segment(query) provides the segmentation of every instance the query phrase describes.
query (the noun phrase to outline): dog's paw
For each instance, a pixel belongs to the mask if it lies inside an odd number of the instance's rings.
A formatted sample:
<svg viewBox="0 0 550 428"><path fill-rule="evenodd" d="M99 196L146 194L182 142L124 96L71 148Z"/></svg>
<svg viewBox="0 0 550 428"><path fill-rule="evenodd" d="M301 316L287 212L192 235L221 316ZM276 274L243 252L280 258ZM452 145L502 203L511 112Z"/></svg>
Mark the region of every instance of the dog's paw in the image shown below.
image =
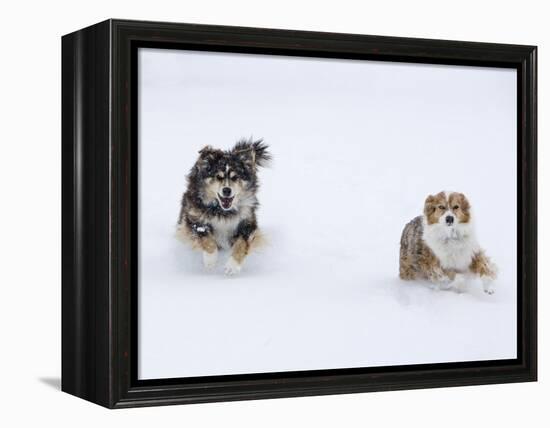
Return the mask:
<svg viewBox="0 0 550 428"><path fill-rule="evenodd" d="M495 290L493 286L491 285L487 286L484 286L484 292L489 295L493 295L495 292Z"/></svg>
<svg viewBox="0 0 550 428"><path fill-rule="evenodd" d="M230 257L226 263L225 266L224 271L225 275L230 276L238 274L241 271L242 265L238 262L232 257Z"/></svg>
<svg viewBox="0 0 550 428"><path fill-rule="evenodd" d="M440 284L436 282L430 282L429 284L429 288L434 291L439 291L440 289Z"/></svg>
<svg viewBox="0 0 550 428"><path fill-rule="evenodd" d="M465 292L467 287L466 277L465 279L464 275L458 274L457 274L451 284L451 286L455 292L460 294Z"/></svg>
<svg viewBox="0 0 550 428"><path fill-rule="evenodd" d="M444 290L448 288L451 281L447 275L440 269L434 269L429 275L430 284L430 288L435 291Z"/></svg>
<svg viewBox="0 0 550 428"><path fill-rule="evenodd" d="M206 269L212 269L216 266L218 255L218 251L216 250L215 252L209 253L205 251L204 250L202 254L203 256L203 264Z"/></svg>
<svg viewBox="0 0 550 428"><path fill-rule="evenodd" d="M443 281L439 283L439 289L442 290L448 290L452 288L455 282L448 280L447 281Z"/></svg>

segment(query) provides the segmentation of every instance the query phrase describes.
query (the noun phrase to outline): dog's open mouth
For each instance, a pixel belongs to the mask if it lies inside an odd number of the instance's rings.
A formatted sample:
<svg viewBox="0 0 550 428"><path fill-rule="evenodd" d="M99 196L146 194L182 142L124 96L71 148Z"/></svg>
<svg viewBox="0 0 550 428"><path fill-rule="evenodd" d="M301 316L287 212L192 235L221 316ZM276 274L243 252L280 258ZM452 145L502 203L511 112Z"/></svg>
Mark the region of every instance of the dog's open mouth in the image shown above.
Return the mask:
<svg viewBox="0 0 550 428"><path fill-rule="evenodd" d="M221 205L223 209L227 210L231 208L234 197L223 197L218 194L218 198Z"/></svg>

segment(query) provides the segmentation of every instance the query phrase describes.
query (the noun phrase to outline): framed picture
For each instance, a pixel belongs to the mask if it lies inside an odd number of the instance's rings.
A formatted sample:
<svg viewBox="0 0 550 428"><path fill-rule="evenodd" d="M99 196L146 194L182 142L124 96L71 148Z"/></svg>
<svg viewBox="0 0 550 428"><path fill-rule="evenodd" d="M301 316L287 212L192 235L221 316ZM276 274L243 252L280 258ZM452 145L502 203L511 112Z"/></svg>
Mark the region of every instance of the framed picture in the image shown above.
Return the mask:
<svg viewBox="0 0 550 428"><path fill-rule="evenodd" d="M62 390L111 408L528 381L536 381L537 179L536 144L536 47L527 46L198 25L109 20L62 37L63 179Z"/></svg>

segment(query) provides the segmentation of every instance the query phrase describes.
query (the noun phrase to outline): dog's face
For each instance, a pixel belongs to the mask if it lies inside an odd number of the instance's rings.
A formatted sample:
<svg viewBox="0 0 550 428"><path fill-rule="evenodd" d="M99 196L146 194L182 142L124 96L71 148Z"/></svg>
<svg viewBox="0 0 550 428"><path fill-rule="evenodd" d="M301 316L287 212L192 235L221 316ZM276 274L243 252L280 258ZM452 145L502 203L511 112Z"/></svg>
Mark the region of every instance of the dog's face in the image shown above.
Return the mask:
<svg viewBox="0 0 550 428"><path fill-rule="evenodd" d="M469 223L471 218L469 202L464 194L455 192L441 192L437 194L428 196L425 202L424 211L428 225L439 224L448 227L453 228L461 224L465 224Z"/></svg>
<svg viewBox="0 0 550 428"><path fill-rule="evenodd" d="M200 187L199 193L206 204L211 204L217 202L224 211L236 210L250 199L254 195L256 179L253 154L250 150L242 152L216 150L208 146L200 151L200 156L195 166L198 186Z"/></svg>

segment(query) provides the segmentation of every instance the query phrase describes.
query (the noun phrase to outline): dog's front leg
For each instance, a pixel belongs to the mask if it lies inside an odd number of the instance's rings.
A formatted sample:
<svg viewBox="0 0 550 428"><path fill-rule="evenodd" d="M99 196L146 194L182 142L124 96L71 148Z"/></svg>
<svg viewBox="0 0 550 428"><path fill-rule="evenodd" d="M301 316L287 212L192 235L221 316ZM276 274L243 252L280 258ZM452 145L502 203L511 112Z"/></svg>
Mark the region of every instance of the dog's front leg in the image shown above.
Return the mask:
<svg viewBox="0 0 550 428"><path fill-rule="evenodd" d="M211 226L195 223L191 226L194 233L195 239L202 251L203 264L205 268L212 269L216 264L218 256L218 246L216 241L212 234L212 230Z"/></svg>
<svg viewBox="0 0 550 428"><path fill-rule="evenodd" d="M426 271L426 276L427 274L428 279L431 283L431 288L437 290L441 289L445 290L449 289L452 285L452 280L454 279L454 275L449 276L439 265L434 265L429 267Z"/></svg>
<svg viewBox="0 0 550 428"><path fill-rule="evenodd" d="M235 234L233 237L233 242L231 250L231 255L225 265L225 275L231 275L238 274L242 267L244 260L249 253L257 233L257 225L255 219L241 221L238 226Z"/></svg>
<svg viewBox="0 0 550 428"><path fill-rule="evenodd" d="M426 245L422 245L417 255L417 268L422 272L424 277L429 280L431 284L431 288L437 290L441 288L444 289L449 288L450 283L454 277L454 273L451 271L445 271L442 267L438 259L432 251Z"/></svg>
<svg viewBox="0 0 550 428"><path fill-rule="evenodd" d="M200 245L202 249L203 265L208 269L212 269L216 265L218 256L218 249L217 244L214 238L210 235L200 238Z"/></svg>
<svg viewBox="0 0 550 428"><path fill-rule="evenodd" d="M232 247L231 254L225 265L225 275L232 275L237 274L240 272L245 258L248 254L250 246L249 240L248 240L241 236L239 236L235 241Z"/></svg>
<svg viewBox="0 0 550 428"><path fill-rule="evenodd" d="M202 251L203 264L205 268L212 269L216 264L218 256L218 246L213 234L213 229L211 225L197 221L190 220L187 223L190 230L194 248L200 248Z"/></svg>
<svg viewBox="0 0 550 428"><path fill-rule="evenodd" d="M494 293L494 288L493 283L496 278L497 274L497 270L496 266L482 251L478 251L480 252L475 253L470 264L469 268L471 272L477 275L481 278L483 286L484 292L490 295Z"/></svg>
<svg viewBox="0 0 550 428"><path fill-rule="evenodd" d="M458 293L462 293L466 291L467 287L467 283L465 274L460 273L455 273L451 283L449 284L449 288L455 289L453 290Z"/></svg>

